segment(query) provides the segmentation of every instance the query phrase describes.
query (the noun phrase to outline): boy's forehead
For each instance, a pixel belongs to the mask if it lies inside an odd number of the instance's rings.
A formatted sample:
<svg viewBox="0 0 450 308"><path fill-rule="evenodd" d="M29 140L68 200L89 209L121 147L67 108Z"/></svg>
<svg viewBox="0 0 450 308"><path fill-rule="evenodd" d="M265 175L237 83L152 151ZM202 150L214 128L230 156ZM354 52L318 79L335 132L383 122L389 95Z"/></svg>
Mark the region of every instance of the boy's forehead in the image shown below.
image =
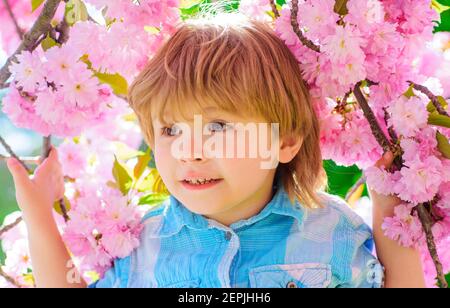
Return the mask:
<svg viewBox="0 0 450 308"><path fill-rule="evenodd" d="M162 120L166 121L166 122L178 120L193 120L195 115L199 115L207 118L216 117L221 115L226 116L236 116L236 115L220 108L216 106L208 106L210 107L205 107L200 110L201 109L195 108L193 106L192 112L188 118L184 118L186 117L179 114L179 113L167 108L166 109L162 115Z"/></svg>

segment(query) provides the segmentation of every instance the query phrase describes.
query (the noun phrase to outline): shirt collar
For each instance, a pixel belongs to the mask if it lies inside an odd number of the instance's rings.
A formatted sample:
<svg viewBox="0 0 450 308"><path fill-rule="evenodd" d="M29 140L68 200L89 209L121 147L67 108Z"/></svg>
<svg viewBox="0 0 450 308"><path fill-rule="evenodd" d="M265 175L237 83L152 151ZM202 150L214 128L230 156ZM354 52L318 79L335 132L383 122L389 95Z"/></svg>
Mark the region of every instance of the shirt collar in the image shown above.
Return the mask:
<svg viewBox="0 0 450 308"><path fill-rule="evenodd" d="M297 199L294 204L291 203L289 197L282 184L278 176L275 180L275 193L270 202L265 206L261 212L247 219L238 221L227 227L211 219L208 219L201 215L192 212L185 207L181 202L171 195L164 212L164 217L161 227L154 230L158 232L158 237L164 237L177 234L185 226L191 229L198 230L216 228L227 230L236 230L253 224L262 220L272 214L276 214L295 218L298 224L301 224L304 214L304 209Z"/></svg>

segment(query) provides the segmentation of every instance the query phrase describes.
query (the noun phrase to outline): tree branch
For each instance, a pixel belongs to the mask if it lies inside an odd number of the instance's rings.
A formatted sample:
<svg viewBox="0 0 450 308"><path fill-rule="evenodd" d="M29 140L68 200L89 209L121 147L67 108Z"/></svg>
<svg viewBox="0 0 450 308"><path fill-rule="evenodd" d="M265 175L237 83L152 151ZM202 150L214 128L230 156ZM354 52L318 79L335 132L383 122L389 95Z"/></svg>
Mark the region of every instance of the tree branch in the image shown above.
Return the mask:
<svg viewBox="0 0 450 308"><path fill-rule="evenodd" d="M280 16L280 15L275 3L275 0L270 0L270 3L272 11L275 17L275 18L279 18Z"/></svg>
<svg viewBox="0 0 450 308"><path fill-rule="evenodd" d="M18 217L14 222L8 225L4 226L0 229L0 238L6 233L17 226L23 220L22 217Z"/></svg>
<svg viewBox="0 0 450 308"><path fill-rule="evenodd" d="M363 111L364 115L368 121L371 128L372 133L378 142L385 152L389 151L393 151L391 144L379 125L379 124L364 95L361 90L361 81L355 85L354 91L354 95L359 105Z"/></svg>
<svg viewBox="0 0 450 308"><path fill-rule="evenodd" d="M291 23L294 31L302 43L302 44L311 49L319 53L320 53L320 47L314 44L312 41L305 37L300 28L297 20L298 16L298 0L292 0L291 17Z"/></svg>
<svg viewBox="0 0 450 308"><path fill-rule="evenodd" d="M438 112L442 115L449 116L447 112L445 111L443 107L440 103L437 97L426 87L422 85L417 84L411 81L408 81L409 84L413 86L413 88L419 91L428 96L428 97L431 101Z"/></svg>
<svg viewBox="0 0 450 308"><path fill-rule="evenodd" d="M438 255L434 237L432 232L432 228L433 222L431 217L428 211L423 203L416 207L420 221L421 221L423 229L426 235L426 240L427 246L436 269L437 274L437 278L440 284L440 288L449 288L443 271L443 267Z"/></svg>
<svg viewBox="0 0 450 308"><path fill-rule="evenodd" d="M0 267L0 276L1 276L8 282L18 288L22 288L22 286L13 278L4 272L1 266Z"/></svg>
<svg viewBox="0 0 450 308"><path fill-rule="evenodd" d="M54 16L61 1L62 0L47 0L43 8L41 13L36 21L30 30L25 34L24 34L22 42L12 56L8 58L4 66L0 70L0 88L2 88L11 75L11 72L9 71L9 67L12 63L17 61L17 57L21 52L26 50L33 51L37 46L35 45L41 36L46 34L50 30L51 26L51 21Z"/></svg>
<svg viewBox="0 0 450 308"><path fill-rule="evenodd" d="M22 29L20 27L16 18L8 1L9 0L3 0L5 6L7 11L11 18L15 26L16 30L17 33L20 39L22 39L24 34Z"/></svg>
<svg viewBox="0 0 450 308"><path fill-rule="evenodd" d="M2 145L11 156L18 160L25 169L30 173L31 171L28 167L14 152L11 148L1 136L0 137L0 142Z"/></svg>

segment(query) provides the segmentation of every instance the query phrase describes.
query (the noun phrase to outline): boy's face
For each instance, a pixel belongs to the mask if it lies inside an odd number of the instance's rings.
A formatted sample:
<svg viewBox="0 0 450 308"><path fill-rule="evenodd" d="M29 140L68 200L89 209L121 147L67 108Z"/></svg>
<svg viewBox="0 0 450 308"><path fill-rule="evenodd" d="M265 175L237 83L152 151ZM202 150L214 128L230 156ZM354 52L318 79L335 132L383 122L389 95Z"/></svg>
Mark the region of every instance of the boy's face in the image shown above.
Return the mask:
<svg viewBox="0 0 450 308"><path fill-rule="evenodd" d="M186 206L191 211L216 220L223 224L228 225L239 220L248 218L258 213L272 198L272 186L278 161L278 126L266 123L260 118L245 118L211 109L207 114L195 115L193 120L186 122L170 123L164 126L158 119L153 119L154 130L155 134L153 147L157 169L171 194Z"/></svg>

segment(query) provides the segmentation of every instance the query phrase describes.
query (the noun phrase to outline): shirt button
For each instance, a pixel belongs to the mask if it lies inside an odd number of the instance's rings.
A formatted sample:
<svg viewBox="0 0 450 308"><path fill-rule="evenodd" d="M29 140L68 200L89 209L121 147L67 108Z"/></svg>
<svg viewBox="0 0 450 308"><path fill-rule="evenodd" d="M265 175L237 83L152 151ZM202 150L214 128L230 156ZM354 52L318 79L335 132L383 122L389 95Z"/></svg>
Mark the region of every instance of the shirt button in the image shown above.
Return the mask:
<svg viewBox="0 0 450 308"><path fill-rule="evenodd" d="M288 288L297 288L297 284L294 282L293 281L289 282L286 286Z"/></svg>
<svg viewBox="0 0 450 308"><path fill-rule="evenodd" d="M230 241L232 237L232 233L228 231L228 232L225 233L225 237L227 241Z"/></svg>

